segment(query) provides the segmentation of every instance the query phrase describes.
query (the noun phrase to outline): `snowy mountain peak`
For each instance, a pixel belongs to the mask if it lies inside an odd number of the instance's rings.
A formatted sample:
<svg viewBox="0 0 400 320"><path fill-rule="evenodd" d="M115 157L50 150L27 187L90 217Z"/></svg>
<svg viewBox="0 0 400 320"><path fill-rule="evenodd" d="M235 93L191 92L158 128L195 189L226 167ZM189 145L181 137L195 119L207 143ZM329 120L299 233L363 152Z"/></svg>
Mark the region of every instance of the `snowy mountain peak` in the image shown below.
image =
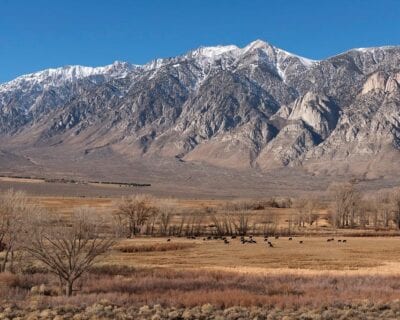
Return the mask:
<svg viewBox="0 0 400 320"><path fill-rule="evenodd" d="M247 53L248 54L254 52L260 56L262 53L262 58L267 59L270 63L275 64L281 64L285 59L290 58L295 58L299 60L306 68L311 67L315 63L319 61L313 60L299 56L295 54L289 52L276 47L272 45L267 42L260 40L255 40L248 45L242 49L243 53Z"/></svg>
<svg viewBox="0 0 400 320"><path fill-rule="evenodd" d="M213 58L213 57L228 53L239 50L238 46L232 45L229 45L225 46L221 46L205 47L201 47L197 49L190 52L190 56L195 57Z"/></svg>
<svg viewBox="0 0 400 320"><path fill-rule="evenodd" d="M41 71L21 76L9 82L0 85L0 92L10 90L14 88L31 88L33 87L44 88L52 86L59 86L69 82L73 82L88 77L103 76L107 78L112 77L124 77L131 71L139 67L126 62L115 61L113 64L102 67L92 67L77 65L65 66L57 68L51 68Z"/></svg>
<svg viewBox="0 0 400 320"><path fill-rule="evenodd" d="M222 58L227 58L228 64L240 59L253 51L257 51L256 55L262 54L273 64L277 63L279 53L296 57L308 68L314 61L291 54L283 50L274 47L265 41L259 40L255 40L248 45L242 48L232 45L203 47L193 50L186 54L177 58L163 59L156 59L142 66L132 64L122 61L116 61L112 64L100 67L92 67L77 65L70 65L57 68L51 68L41 71L21 76L9 82L0 85L0 91L5 91L17 87L30 88L34 86L38 89L47 87L63 85L64 83L73 82L88 77L92 77L94 81L100 76L108 79L113 78L125 77L134 70L141 70L146 71L153 70L155 71L164 65L177 59L184 59L188 58L197 60L200 65L207 66Z"/></svg>
<svg viewBox="0 0 400 320"><path fill-rule="evenodd" d="M273 48L273 46L269 44L269 43L259 39L257 39L246 46L244 47L244 51L254 50L255 49L268 49Z"/></svg>

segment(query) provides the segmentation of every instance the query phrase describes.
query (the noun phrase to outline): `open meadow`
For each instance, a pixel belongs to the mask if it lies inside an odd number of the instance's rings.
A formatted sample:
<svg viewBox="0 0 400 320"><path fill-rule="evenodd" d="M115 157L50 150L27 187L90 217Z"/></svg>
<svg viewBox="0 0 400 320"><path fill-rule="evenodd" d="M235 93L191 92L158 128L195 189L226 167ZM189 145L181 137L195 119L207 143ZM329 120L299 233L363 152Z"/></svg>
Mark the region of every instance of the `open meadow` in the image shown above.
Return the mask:
<svg viewBox="0 0 400 320"><path fill-rule="evenodd" d="M57 319L68 319L78 315L82 318L125 319L243 319L249 318L268 319L335 319L394 318L400 317L400 237L391 217L387 228L382 215L376 216L371 205L352 218L355 225L342 227L334 214L336 209L332 200L281 198L231 200L219 199L155 198L144 194L123 198L114 195L97 197L28 196L14 192L8 195L15 202L26 201L20 209L26 213L19 222L27 221L28 245L23 241L17 246L12 259L6 257L4 248L0 256L5 267L0 274L1 314L3 318L22 317ZM73 230L80 216L76 213L94 215L98 229L93 229L84 249L90 252L90 243L113 238L104 248L96 253L93 260L73 282L68 293L68 273L72 267L63 268L63 263L69 259L78 265L85 255L71 254L77 240L84 241L87 237ZM37 222L29 217L38 214L46 220L40 220L41 233L31 232ZM43 233L44 229L56 229L57 232ZM42 242L35 242L42 236Z"/></svg>

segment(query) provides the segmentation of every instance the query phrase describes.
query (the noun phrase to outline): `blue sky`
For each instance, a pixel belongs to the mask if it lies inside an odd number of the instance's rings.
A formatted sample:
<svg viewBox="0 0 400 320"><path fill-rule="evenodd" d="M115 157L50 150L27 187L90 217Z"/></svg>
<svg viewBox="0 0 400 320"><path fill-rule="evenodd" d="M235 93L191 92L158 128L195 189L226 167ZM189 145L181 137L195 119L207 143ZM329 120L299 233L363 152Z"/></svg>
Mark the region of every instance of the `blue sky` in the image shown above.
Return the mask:
<svg viewBox="0 0 400 320"><path fill-rule="evenodd" d="M80 0L0 0L0 83L12 79L19 75L51 67L73 64L96 66L108 64L118 60L141 64L158 57L168 57L178 55L196 47L221 44L235 44L241 47L256 39L265 40L278 47L309 58L320 59L357 47L400 45L400 0L331 0L297 0L271 1L263 0Z"/></svg>

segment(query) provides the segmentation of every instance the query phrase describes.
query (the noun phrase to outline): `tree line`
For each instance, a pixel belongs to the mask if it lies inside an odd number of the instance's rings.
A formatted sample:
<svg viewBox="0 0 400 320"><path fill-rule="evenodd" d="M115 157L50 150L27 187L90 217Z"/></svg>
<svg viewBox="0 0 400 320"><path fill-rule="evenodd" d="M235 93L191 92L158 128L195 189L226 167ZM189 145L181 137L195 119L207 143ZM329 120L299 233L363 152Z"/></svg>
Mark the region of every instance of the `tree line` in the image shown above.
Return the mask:
<svg viewBox="0 0 400 320"><path fill-rule="evenodd" d="M332 203L332 207L330 213L330 217L332 225L338 228L359 228L394 229L400 230L400 188L396 188L389 190L385 190L368 194L364 194L356 188L355 183L342 183L333 185L330 189Z"/></svg>

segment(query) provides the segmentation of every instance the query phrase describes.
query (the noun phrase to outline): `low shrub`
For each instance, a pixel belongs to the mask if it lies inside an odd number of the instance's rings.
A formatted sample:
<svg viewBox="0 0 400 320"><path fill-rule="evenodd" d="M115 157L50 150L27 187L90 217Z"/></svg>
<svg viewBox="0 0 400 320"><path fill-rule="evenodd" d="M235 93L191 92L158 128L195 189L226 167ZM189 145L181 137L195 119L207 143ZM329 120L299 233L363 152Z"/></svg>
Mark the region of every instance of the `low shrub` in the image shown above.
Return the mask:
<svg viewBox="0 0 400 320"><path fill-rule="evenodd" d="M20 277L14 274L7 272L2 272L4 273L0 273L0 287L8 288L19 287L21 282L20 279Z"/></svg>

